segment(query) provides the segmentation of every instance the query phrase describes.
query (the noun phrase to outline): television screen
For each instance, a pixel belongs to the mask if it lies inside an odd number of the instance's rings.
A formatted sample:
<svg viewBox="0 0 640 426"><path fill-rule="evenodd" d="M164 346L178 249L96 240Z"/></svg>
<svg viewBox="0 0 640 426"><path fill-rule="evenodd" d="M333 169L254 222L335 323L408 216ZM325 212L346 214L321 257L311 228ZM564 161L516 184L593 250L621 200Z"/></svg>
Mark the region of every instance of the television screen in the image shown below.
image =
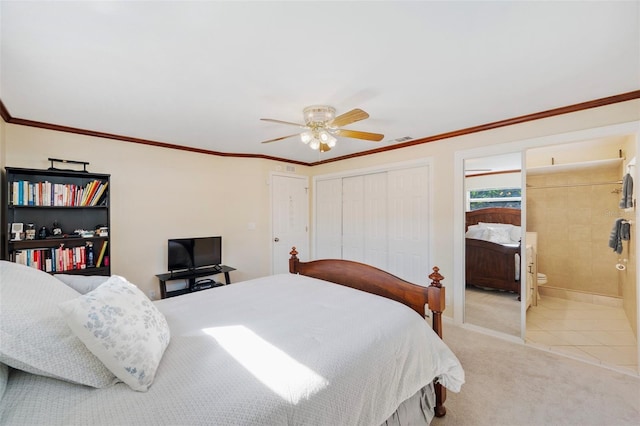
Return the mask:
<svg viewBox="0 0 640 426"><path fill-rule="evenodd" d="M188 238L172 239L168 239L168 269L171 271L185 270L216 266L222 264L221 253L221 236L213 237Z"/></svg>

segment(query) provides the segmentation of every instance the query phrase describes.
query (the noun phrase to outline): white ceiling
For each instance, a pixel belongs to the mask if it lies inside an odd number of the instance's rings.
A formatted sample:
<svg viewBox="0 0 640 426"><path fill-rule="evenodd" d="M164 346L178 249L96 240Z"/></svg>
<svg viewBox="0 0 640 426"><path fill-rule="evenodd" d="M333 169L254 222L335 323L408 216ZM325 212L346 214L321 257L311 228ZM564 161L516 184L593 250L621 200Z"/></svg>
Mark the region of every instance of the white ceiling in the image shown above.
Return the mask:
<svg viewBox="0 0 640 426"><path fill-rule="evenodd" d="M397 1L291 2L248 1L152 2L77 2L1 1L0 98L12 117L227 153L257 154L310 163L394 144L396 139L408 136L415 139L633 91L640 89L640 2L501 2L401 2ZM380 143L341 138L329 153L317 153L293 138L262 145L263 140L296 133L297 127L260 121L262 117L302 123L302 108L315 104L329 104L340 114L357 107L367 111L371 117L346 128L386 134Z"/></svg>

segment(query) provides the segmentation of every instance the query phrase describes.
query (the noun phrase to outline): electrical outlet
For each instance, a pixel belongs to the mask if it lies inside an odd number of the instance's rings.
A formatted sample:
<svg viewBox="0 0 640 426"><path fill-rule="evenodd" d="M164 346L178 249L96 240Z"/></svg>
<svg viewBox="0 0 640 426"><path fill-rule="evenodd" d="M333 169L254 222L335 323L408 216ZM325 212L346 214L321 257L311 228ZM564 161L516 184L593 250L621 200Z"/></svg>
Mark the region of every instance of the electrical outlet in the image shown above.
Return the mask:
<svg viewBox="0 0 640 426"><path fill-rule="evenodd" d="M155 300L156 296L156 294L155 290L149 290L148 294L150 299L153 300Z"/></svg>

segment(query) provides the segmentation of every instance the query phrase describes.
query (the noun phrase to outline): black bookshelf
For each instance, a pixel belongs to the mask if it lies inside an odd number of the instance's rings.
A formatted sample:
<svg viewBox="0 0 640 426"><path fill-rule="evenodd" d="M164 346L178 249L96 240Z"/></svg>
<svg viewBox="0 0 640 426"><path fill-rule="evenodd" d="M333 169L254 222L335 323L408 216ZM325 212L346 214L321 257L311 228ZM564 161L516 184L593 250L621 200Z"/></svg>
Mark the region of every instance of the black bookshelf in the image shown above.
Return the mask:
<svg viewBox="0 0 640 426"><path fill-rule="evenodd" d="M110 252L110 209L109 205L110 191L110 175L83 171L7 167L4 171L3 180L4 189L2 200L3 211L1 235L2 239L2 258L6 260L31 263L29 264L50 273L80 274L85 275L111 275ZM36 234L34 239L27 239L27 227L32 223ZM18 239L12 231L12 224L18 224L16 229L23 227L23 233ZM88 245L93 247L93 267L88 260ZM47 230L46 237L40 237L40 231L43 227ZM74 232L81 229L89 232L81 236ZM103 227L103 233L96 232L97 227ZM54 222L60 233L54 233Z"/></svg>

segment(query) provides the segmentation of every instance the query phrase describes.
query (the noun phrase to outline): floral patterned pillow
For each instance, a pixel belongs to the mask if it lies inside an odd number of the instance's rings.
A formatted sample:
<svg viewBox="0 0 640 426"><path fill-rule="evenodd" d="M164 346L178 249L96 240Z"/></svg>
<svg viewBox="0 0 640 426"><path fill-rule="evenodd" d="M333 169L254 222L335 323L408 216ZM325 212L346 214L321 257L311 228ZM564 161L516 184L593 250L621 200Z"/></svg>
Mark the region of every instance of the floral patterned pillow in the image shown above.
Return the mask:
<svg viewBox="0 0 640 426"><path fill-rule="evenodd" d="M117 377L136 391L147 391L154 379L159 364L170 339L170 332L165 317L145 295L136 286L119 276L112 276L104 283L94 290L77 298L59 304L67 324L75 334L100 361Z"/></svg>

